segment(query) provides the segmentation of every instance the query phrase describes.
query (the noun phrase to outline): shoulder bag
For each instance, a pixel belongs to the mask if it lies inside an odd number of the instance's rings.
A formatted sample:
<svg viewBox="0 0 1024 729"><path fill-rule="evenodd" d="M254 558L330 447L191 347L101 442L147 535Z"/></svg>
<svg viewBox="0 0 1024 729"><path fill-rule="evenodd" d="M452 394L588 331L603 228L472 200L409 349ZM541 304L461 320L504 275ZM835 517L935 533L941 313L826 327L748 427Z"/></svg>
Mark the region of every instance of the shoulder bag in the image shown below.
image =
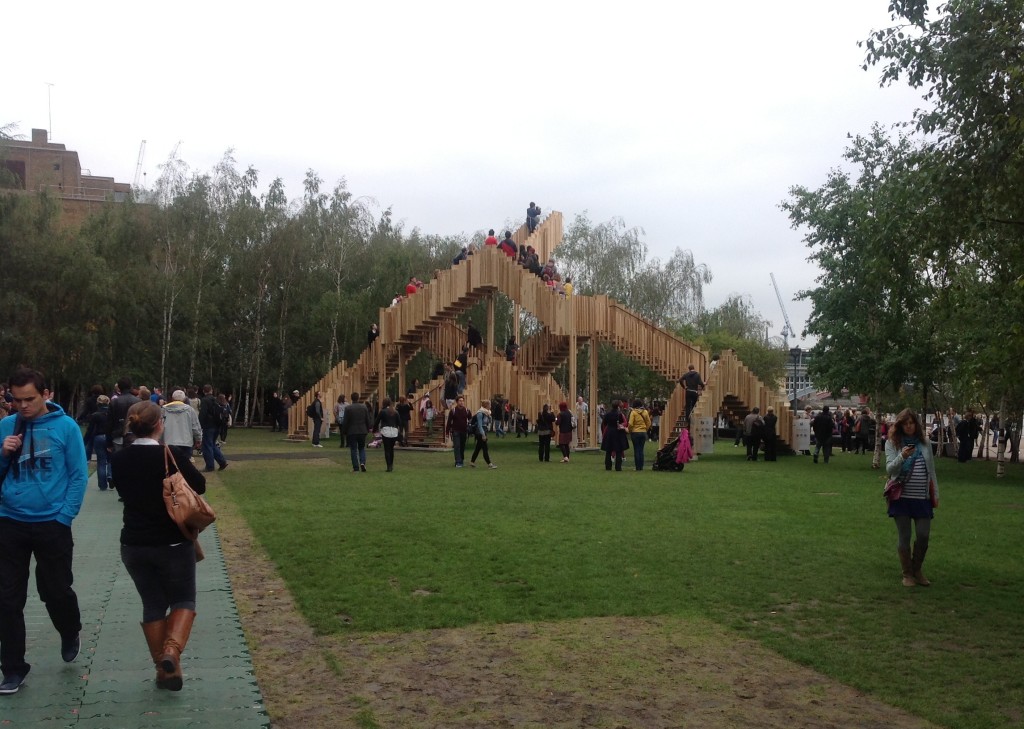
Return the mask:
<svg viewBox="0 0 1024 729"><path fill-rule="evenodd" d="M163 497L169 517L177 524L184 537L194 543L197 563L205 557L198 541L199 534L216 520L216 514L203 497L196 493L183 477L169 448L164 445L165 475L163 482ZM170 472L170 464L174 464L175 472Z"/></svg>

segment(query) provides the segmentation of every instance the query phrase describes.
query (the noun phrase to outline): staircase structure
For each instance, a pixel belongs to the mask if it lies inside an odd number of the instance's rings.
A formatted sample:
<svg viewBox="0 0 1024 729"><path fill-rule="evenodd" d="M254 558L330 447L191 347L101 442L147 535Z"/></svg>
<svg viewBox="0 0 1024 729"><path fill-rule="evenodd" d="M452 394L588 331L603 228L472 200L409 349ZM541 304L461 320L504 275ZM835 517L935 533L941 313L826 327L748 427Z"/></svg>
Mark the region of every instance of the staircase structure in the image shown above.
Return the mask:
<svg viewBox="0 0 1024 729"><path fill-rule="evenodd" d="M605 295L563 297L495 247L485 247L451 268L440 272L419 291L393 306L380 309L379 335L352 366L342 360L290 409L289 437L306 438L305 408L319 390L327 410L340 394L360 392L364 397L386 392L388 380L398 377L397 391L404 392L406 363L420 351L426 349L443 361L453 361L465 348L466 332L456 324L457 318L482 300L488 303L487 341L483 347L468 353L466 403L472 411L497 392L532 418L546 404L557 407L558 401L575 401L550 377L556 368L568 362L569 392L577 393L576 370L577 353L582 346L590 346L589 392L597 392L598 361L596 344L604 342L675 384L689 364L694 364L708 385L696 408L696 415L745 414L751 407L777 404L782 447L789 443L790 422L781 391L766 387L729 352L712 369L707 353L659 327ZM494 343L494 295L500 291L516 305L516 328L521 307L534 316L542 329L523 343L513 365ZM542 261L549 258L562 238L562 215L553 211L530 236L523 225L513 237L517 244L533 245ZM442 426L436 422L430 439L419 416L419 403L427 393L437 408L442 404L442 380L429 381L415 396L409 441L425 445L443 445ZM685 400L684 389L677 384L664 412L661 433L662 443L675 435L681 426ZM592 406L588 431L591 446L597 446L597 408Z"/></svg>

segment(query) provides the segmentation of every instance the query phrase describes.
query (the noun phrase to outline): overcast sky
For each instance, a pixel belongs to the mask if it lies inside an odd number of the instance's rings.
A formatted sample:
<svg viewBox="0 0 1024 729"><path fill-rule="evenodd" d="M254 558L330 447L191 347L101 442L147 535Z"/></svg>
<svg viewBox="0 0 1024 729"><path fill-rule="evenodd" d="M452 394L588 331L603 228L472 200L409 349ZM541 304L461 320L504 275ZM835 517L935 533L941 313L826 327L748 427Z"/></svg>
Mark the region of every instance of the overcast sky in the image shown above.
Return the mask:
<svg viewBox="0 0 1024 729"><path fill-rule="evenodd" d="M255 166L264 184L281 176L292 199L301 196L304 172L312 167L331 187L344 176L353 195L372 197L407 227L438 234L469 233L523 218L530 200L571 217L585 209L595 223L621 216L629 227L641 227L651 254L666 260L677 246L689 250L714 273L704 301L713 308L733 292L748 295L778 334L783 321L768 272L774 272L798 333L811 309L790 299L817 276L800 236L777 207L791 185L819 186L839 160L849 134L866 133L874 121L888 125L908 119L921 97L907 88L879 89L877 68L864 71L857 41L889 23L886 0L689 2L414 2L260 2L86 3L57 0L41 6L21 1L4 9L5 53L11 65L0 81L0 124L15 122L21 135L52 126L51 140L78 151L84 169L132 182L142 139L147 141L143 169L150 182L179 140L179 156L195 171L207 171L231 147L240 167Z"/></svg>

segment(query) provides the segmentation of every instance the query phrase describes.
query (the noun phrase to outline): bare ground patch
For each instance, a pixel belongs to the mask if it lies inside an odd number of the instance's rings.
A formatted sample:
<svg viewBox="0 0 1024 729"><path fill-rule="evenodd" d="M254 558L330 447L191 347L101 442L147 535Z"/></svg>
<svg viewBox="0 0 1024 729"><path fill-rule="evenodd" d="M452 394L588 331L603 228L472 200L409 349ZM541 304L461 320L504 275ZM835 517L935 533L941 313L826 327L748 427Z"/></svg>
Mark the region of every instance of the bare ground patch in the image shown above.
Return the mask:
<svg viewBox="0 0 1024 729"><path fill-rule="evenodd" d="M549 623L472 626L461 629L326 637L316 636L303 619L275 569L228 498L218 502L218 528L227 567L267 709L276 728L491 727L543 728L560 727L739 727L924 729L935 726L782 658L753 641L738 639L711 622L673 617L637 618L596 618Z"/></svg>

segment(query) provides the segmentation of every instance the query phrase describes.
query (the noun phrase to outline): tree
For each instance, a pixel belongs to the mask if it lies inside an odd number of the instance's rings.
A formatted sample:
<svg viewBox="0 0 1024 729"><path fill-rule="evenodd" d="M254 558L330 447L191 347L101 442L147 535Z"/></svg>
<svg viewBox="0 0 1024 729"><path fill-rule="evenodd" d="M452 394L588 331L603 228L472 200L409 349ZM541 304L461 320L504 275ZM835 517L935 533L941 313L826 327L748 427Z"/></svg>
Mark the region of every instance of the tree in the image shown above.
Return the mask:
<svg viewBox="0 0 1024 729"><path fill-rule="evenodd" d="M935 381L945 342L941 328L933 318L936 290L944 284L944 272L931 268L928 255L939 243L922 234L922 222L934 208L923 183L922 151L903 134L892 140L877 125L868 137L856 137L843 156L859 171L855 180L845 171L833 170L824 185L815 191L795 186L782 206L794 226L806 228L805 242L812 251L810 258L822 268L817 287L800 292L798 297L811 300L813 307L805 332L817 336L809 369L814 381L834 391L846 388L880 397L897 393L908 380L930 384Z"/></svg>
<svg viewBox="0 0 1024 729"><path fill-rule="evenodd" d="M733 294L721 305L700 315L694 331L696 342L715 356L728 349L735 350L738 357L761 381L767 384L778 382L784 378L788 352L773 346L767 341L765 333L770 324L754 308L749 298Z"/></svg>
<svg viewBox="0 0 1024 729"><path fill-rule="evenodd" d="M628 228L620 217L595 226L584 212L576 217L565 233L563 242L559 247L560 269L564 276L571 276L576 290L583 295L606 294L643 316L657 323L672 326L694 322L703 310L703 286L713 279L706 265L696 263L691 252L676 248L665 265L658 258L648 260L648 249L642 238L645 232L640 228Z"/></svg>
<svg viewBox="0 0 1024 729"><path fill-rule="evenodd" d="M952 0L931 9L926 0L894 0L890 6L894 26L874 33L862 44L866 51L864 68L880 66L883 86L905 79L912 87L922 89L928 107L917 111L911 123L924 136L931 160L928 188L936 203L932 226L943 229L948 245L931 249L935 267L944 270L953 284L943 303L957 321L985 321L985 327L959 326L958 351L952 356L960 388L979 388L991 397L1007 400L1017 423L1023 406L1019 384L1024 375L1024 331L1019 316L990 316L994 306L1003 311L1019 311L1024 302L1024 117L1024 3L1019 0Z"/></svg>

